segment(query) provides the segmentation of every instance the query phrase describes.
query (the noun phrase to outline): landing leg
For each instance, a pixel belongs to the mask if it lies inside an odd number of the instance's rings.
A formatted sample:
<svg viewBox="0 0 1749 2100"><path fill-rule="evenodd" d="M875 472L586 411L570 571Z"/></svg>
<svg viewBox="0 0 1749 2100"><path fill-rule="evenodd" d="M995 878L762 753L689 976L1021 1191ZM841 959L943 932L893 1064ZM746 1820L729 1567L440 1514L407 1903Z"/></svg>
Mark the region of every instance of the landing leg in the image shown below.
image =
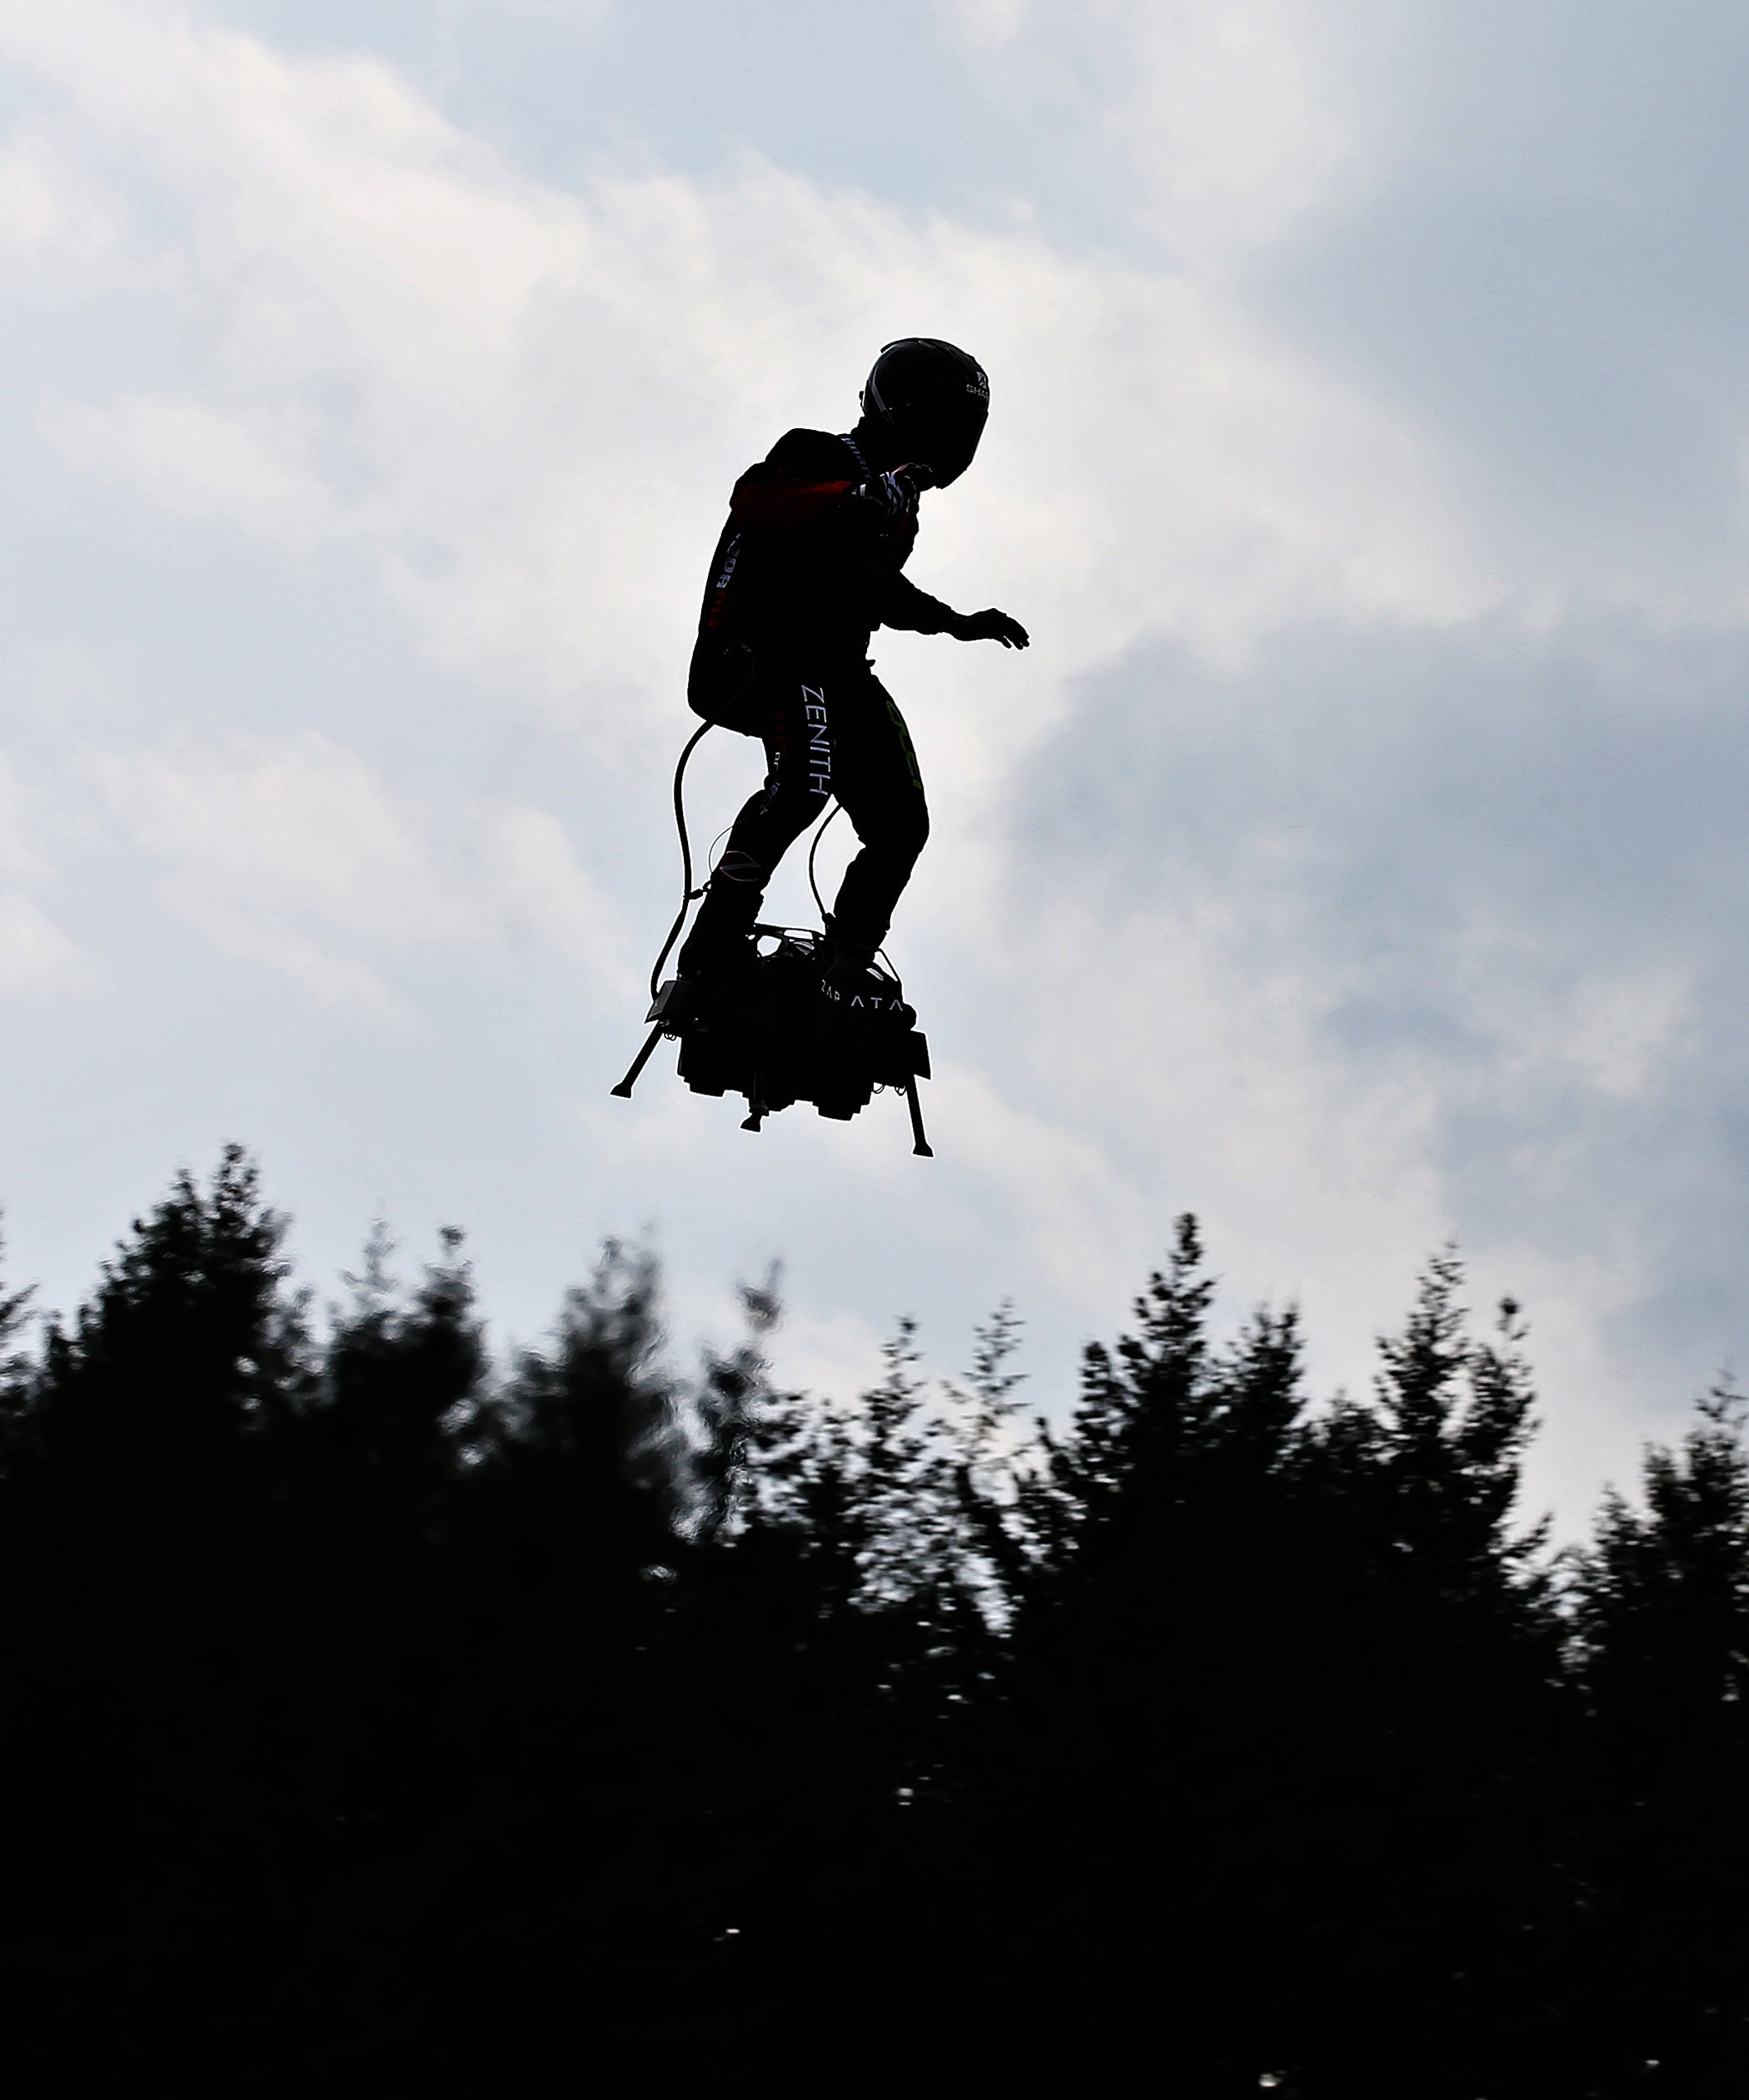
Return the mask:
<svg viewBox="0 0 1749 2100"><path fill-rule="evenodd" d="M934 1157L933 1151L926 1139L914 1075L907 1078L905 1090L914 1139L914 1156Z"/></svg>
<svg viewBox="0 0 1749 2100"><path fill-rule="evenodd" d="M648 1038L624 1078L610 1092L614 1097L630 1099L634 1086L664 1032L663 1025L660 1023L651 1030Z"/></svg>

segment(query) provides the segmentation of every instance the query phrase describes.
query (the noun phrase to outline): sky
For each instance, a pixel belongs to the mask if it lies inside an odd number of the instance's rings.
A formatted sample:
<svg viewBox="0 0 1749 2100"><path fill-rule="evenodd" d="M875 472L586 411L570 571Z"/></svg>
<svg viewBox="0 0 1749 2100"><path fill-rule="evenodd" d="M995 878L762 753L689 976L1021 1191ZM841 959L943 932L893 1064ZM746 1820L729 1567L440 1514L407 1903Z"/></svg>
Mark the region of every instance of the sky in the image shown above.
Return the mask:
<svg viewBox="0 0 1749 2100"><path fill-rule="evenodd" d="M131 1217L233 1138L256 1150L303 1274L331 1295L380 1215L412 1270L461 1225L501 1346L536 1340L605 1235L648 1236L668 1263L676 1348L733 1330L736 1284L783 1262L782 1375L836 1391L866 1379L900 1314L946 1371L1004 1299L1027 1320L1029 1394L1059 1406L1084 1341L1114 1333L1184 1209L1202 1217L1227 1319L1262 1299L1302 1304L1316 1390L1360 1389L1428 1251L1456 1238L1478 1303L1522 1299L1543 1400L1530 1494L1572 1528L1749 1343L1749 172L1739 138L1749 14L1711 0L895 0L879 8L674 0L0 0L0 455L10 497L0 516L0 1049L8 1100L0 1165L11 1277L70 1307ZM642 985L679 883L666 800L702 575L735 476L792 425L845 429L875 349L909 332L961 342L990 372L992 421L974 471L925 499L914 578L963 609L1000 605L1033 631L1027 653L884 634L874 652L918 741L935 825L891 945L932 1043L928 1164L889 1099L842 1127L792 1109L754 1138L656 1060L630 1105L607 1091L641 1038ZM690 777L695 831L708 840L757 780L756 748L719 732ZM799 854L770 903L807 918Z"/></svg>

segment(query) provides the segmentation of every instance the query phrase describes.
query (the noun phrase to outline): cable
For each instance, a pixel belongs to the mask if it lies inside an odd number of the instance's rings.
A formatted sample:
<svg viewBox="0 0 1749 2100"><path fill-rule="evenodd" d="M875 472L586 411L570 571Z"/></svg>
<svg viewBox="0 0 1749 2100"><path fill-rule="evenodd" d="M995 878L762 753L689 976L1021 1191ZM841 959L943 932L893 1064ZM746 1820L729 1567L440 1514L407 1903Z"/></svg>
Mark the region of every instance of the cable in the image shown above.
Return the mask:
<svg viewBox="0 0 1749 2100"><path fill-rule="evenodd" d="M808 879L815 905L824 925L826 914L815 878L815 860L820 840L828 826L839 812L841 805L835 801L815 829L809 853L807 865Z"/></svg>
<svg viewBox="0 0 1749 2100"><path fill-rule="evenodd" d="M684 807L683 785L686 766L695 748L714 725L707 721L701 724L687 742L678 761L674 780L673 800L682 860L683 894L680 909L652 969L649 985L652 1002L657 998L661 970L683 927L690 905L703 893L703 885L695 890L692 883L692 859Z"/></svg>

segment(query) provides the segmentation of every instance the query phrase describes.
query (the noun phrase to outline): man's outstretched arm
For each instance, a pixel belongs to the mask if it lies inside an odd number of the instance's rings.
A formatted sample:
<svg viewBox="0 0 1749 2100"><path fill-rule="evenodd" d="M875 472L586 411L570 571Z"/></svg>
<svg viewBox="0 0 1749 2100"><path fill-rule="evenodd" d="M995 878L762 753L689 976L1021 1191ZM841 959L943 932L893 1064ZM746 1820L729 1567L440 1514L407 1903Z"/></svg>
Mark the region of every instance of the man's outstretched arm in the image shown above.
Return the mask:
<svg viewBox="0 0 1749 2100"><path fill-rule="evenodd" d="M1029 646L1029 632L1013 617L995 608L989 608L976 613L954 616L954 624L945 630L960 641L996 640L1005 647L1023 649Z"/></svg>
<svg viewBox="0 0 1749 2100"><path fill-rule="evenodd" d="M892 629L929 634L945 633L962 641L998 640L1006 647L1026 647L1029 639L1026 630L1008 615L993 608L977 613L963 615L918 588L901 574L893 577L881 611L881 625Z"/></svg>

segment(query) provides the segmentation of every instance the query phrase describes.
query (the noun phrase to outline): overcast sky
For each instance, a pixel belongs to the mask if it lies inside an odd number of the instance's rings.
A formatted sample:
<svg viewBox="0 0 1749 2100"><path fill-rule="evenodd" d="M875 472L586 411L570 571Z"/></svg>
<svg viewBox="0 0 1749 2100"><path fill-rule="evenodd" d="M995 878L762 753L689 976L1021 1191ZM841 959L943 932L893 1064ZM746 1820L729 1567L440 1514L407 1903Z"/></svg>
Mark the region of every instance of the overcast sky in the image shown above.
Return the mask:
<svg viewBox="0 0 1749 2100"><path fill-rule="evenodd" d="M1201 1213L1229 1305L1298 1296L1320 1387L1361 1382L1428 1250L1456 1235L1487 1296L1525 1299L1545 1396L1535 1492L1572 1520L1749 1341L1749 293L1741 109L1749 16L1735 0L889 0L879 7L600 0L0 0L5 728L0 734L0 989L8 1106L0 1166L13 1275L68 1305L129 1215L234 1136L257 1150L308 1274L331 1290L380 1210L417 1262L448 1220L468 1229L499 1339L533 1339L604 1233L652 1231L671 1264L681 1336L727 1322L734 1280L787 1262L786 1369L817 1384L862 1378L896 1314L914 1312L940 1369L1004 1295L1027 1317L1036 1397L1062 1394L1079 1342L1114 1329L1183 1208ZM845 428L874 350L912 332L960 341L991 372L993 416L974 471L926 503L914 577L961 606L1004 606L1034 632L1026 656L904 636L876 645L921 750L936 825L893 947L932 1039L934 1164L914 1161L893 1100L842 1128L792 1110L755 1139L657 1060L630 1107L606 1091L640 1037L641 984L677 884L666 804L692 616L730 483L790 424ZM755 747L719 735L700 754L692 806L708 839L757 776ZM802 916L799 862L772 901Z"/></svg>

